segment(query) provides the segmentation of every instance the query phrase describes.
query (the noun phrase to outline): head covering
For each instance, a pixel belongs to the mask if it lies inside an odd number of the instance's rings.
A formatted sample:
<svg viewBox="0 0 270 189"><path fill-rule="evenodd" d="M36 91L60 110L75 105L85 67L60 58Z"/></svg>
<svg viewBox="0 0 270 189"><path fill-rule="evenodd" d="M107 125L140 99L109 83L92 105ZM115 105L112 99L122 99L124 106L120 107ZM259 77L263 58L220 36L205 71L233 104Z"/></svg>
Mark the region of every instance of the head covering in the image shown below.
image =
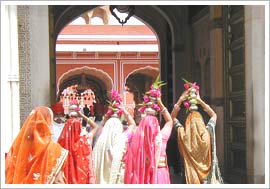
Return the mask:
<svg viewBox="0 0 270 189"><path fill-rule="evenodd" d="M157 159L156 154L158 150L158 147L155 142L157 136L159 132L159 123L156 117L151 115L148 115L142 119L132 139L131 143L130 148L127 155L126 163L125 184L152 184L157 183L156 178L156 174L157 168L156 163Z"/></svg>
<svg viewBox="0 0 270 189"><path fill-rule="evenodd" d="M56 174L60 171L64 163L68 153L68 151L62 148L59 144L55 143L51 140L51 129L53 115L51 110L46 107L41 106L35 108L30 114L24 123L18 135L12 145L5 161L6 165L5 169L6 181L7 184L38 184L53 183L55 179Z"/></svg>
<svg viewBox="0 0 270 189"><path fill-rule="evenodd" d="M96 177L96 183L101 184L115 184L117 177L118 172L120 169L120 164L123 156L123 152L125 147L125 136L123 132L123 127L121 122L119 118L115 117L111 117L105 124L101 134L98 139L93 150L94 166Z"/></svg>
<svg viewBox="0 0 270 189"><path fill-rule="evenodd" d="M80 119L72 117L67 120L63 129L58 139L58 143L63 147L68 150L69 150L69 154L67 159L67 163L65 167L64 171L66 178L68 184L90 184L88 183L95 184L95 179L92 166L92 148L88 140L88 135L81 135L81 131L82 125Z"/></svg>
<svg viewBox="0 0 270 189"><path fill-rule="evenodd" d="M62 102L58 102L54 104L51 106L51 108L54 114L59 114L64 115L64 110L63 103Z"/></svg>
<svg viewBox="0 0 270 189"><path fill-rule="evenodd" d="M127 155L126 162L126 169L125 176L124 180L126 184L153 184L157 183L157 160L159 156L160 148L160 144L157 143L157 137L160 131L160 125L158 120L156 116L157 112L161 110L157 102L157 98L161 97L160 87L165 84L161 81L159 75L152 85L151 84L151 88L144 97L144 102L139 110L139 111L144 113L146 115L140 122L138 127L135 132L131 142L130 148Z"/></svg>
<svg viewBox="0 0 270 189"><path fill-rule="evenodd" d="M198 111L193 111L189 113L185 123L185 128L181 129L181 128L177 130L178 134L178 141L179 149L183 157L185 166L185 170L186 182L190 184L198 184L203 183L203 180L207 178L208 175L211 170L211 146L210 135L205 126L205 124L201 115Z"/></svg>

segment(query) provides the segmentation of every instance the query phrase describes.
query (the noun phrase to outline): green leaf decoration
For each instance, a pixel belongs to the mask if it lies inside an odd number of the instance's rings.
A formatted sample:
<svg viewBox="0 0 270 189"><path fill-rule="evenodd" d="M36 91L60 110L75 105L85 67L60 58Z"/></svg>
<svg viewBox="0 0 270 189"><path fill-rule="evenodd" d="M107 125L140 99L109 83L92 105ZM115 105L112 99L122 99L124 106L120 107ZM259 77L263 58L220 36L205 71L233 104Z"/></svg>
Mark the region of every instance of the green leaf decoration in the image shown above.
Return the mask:
<svg viewBox="0 0 270 189"><path fill-rule="evenodd" d="M138 106L144 106L146 104L144 103L139 103Z"/></svg>
<svg viewBox="0 0 270 189"><path fill-rule="evenodd" d="M186 83L190 85L192 85L192 83L183 78L181 79Z"/></svg>
<svg viewBox="0 0 270 189"><path fill-rule="evenodd" d="M159 74L153 84L152 84L155 89L159 88L164 85L166 85L166 83L162 81L160 81L160 74Z"/></svg>

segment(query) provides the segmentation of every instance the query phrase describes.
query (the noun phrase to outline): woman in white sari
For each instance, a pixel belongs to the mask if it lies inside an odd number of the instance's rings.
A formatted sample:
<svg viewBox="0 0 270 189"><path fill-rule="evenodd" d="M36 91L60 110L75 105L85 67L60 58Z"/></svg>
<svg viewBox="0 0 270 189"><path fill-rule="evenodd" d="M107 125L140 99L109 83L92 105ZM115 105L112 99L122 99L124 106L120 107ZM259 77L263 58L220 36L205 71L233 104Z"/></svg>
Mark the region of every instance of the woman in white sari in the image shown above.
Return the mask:
<svg viewBox="0 0 270 189"><path fill-rule="evenodd" d="M94 171L96 176L96 184L119 184L123 183L123 179L118 179L123 169L122 165L122 161L126 148L126 134L123 132L124 130L122 122L120 120L121 115L124 114L125 117L130 125L135 125L134 121L130 114L125 109L119 108L122 101L119 95L116 91L112 91L111 103L108 111L105 120L108 119L105 124L93 150L94 167Z"/></svg>

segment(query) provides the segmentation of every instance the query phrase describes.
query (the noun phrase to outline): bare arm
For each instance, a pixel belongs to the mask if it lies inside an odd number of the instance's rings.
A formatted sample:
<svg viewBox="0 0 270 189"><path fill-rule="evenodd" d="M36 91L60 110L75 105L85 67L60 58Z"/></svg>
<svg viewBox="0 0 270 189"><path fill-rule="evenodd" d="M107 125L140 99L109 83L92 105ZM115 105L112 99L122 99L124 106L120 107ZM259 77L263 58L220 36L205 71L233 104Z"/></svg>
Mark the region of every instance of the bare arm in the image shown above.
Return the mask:
<svg viewBox="0 0 270 189"><path fill-rule="evenodd" d="M133 118L128 111L124 108L123 109L124 115L128 123L129 127L128 127L130 131L133 131L135 129L136 125L136 124Z"/></svg>
<svg viewBox="0 0 270 189"><path fill-rule="evenodd" d="M79 111L77 112L80 117L82 117L87 123L88 117L84 115L81 111Z"/></svg>
<svg viewBox="0 0 270 189"><path fill-rule="evenodd" d="M174 106L174 107L171 113L172 120L174 120L177 116L180 109L181 105L183 102L188 96L189 90L185 90L181 95L178 100Z"/></svg>
<svg viewBox="0 0 270 189"><path fill-rule="evenodd" d="M161 110L162 111L160 111L163 116L164 120L165 118L166 124L168 122L172 122L172 118L166 107L164 105L162 101L161 102L161 98L158 98L157 101L159 106Z"/></svg>
<svg viewBox="0 0 270 189"><path fill-rule="evenodd" d="M78 113L79 115L80 116L93 128L90 133L92 133L92 134L94 137L97 131L98 127L98 125L90 118L89 118L79 111Z"/></svg>
<svg viewBox="0 0 270 189"><path fill-rule="evenodd" d="M136 124L133 118L128 111L124 108L123 109L124 115L127 120L129 125L136 125Z"/></svg>
<svg viewBox="0 0 270 189"><path fill-rule="evenodd" d="M200 98L200 95L198 91L197 93L197 99L200 104L204 110L212 119L216 120L217 118L217 116L213 109Z"/></svg>
<svg viewBox="0 0 270 189"><path fill-rule="evenodd" d="M106 114L105 113L104 118L102 122L101 127L105 127L104 126L106 122L109 118L110 117Z"/></svg>

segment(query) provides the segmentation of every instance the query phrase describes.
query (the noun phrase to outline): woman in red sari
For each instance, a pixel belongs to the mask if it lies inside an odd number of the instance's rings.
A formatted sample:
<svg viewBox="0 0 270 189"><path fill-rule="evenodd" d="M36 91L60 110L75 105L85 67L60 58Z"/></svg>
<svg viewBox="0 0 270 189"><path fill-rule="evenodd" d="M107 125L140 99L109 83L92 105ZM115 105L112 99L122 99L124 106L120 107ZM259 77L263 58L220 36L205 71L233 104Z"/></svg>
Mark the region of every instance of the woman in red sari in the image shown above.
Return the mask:
<svg viewBox="0 0 270 189"><path fill-rule="evenodd" d="M59 183L64 184L65 180L64 175L62 170L66 160L68 153L68 151L63 148L58 144L52 141L51 137L52 135L52 126L53 114L51 110L47 107L40 106L35 108L30 114L24 123L18 135L12 145L7 155L5 162L5 168L6 184L46 184Z"/></svg>
<svg viewBox="0 0 270 189"><path fill-rule="evenodd" d="M76 104L78 102L74 102L70 107L70 118L66 122L64 127L59 137L58 142L61 146L68 150L69 150L68 161L67 159L67 164L64 171L67 181L67 183L72 184L95 184L95 176L93 170L92 152L91 141L96 132L98 127L94 121L87 117L82 114L79 110ZM93 128L90 133L82 135L82 126L81 121L78 117L78 114L86 120L89 124Z"/></svg>

